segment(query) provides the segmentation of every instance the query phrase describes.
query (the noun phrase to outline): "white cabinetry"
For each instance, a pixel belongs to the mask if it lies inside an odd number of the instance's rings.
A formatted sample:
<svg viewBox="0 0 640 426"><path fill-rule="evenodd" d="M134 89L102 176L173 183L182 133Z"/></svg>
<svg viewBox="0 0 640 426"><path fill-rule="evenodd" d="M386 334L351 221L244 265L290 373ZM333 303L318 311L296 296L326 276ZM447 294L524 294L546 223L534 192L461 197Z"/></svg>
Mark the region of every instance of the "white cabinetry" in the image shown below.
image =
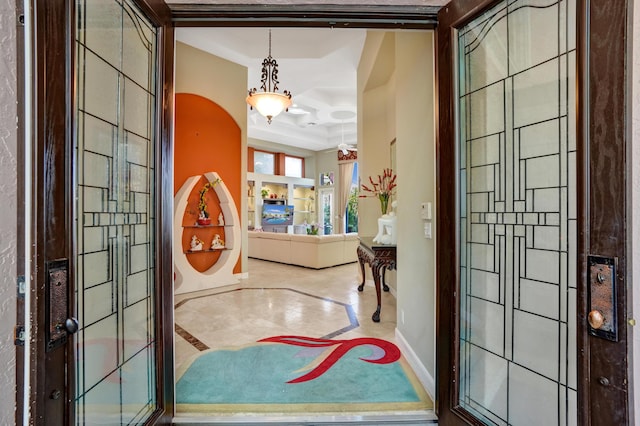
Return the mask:
<svg viewBox="0 0 640 426"><path fill-rule="evenodd" d="M267 198L273 195L279 199L283 199L285 204L294 206L294 225L315 222L317 207L316 207L315 180L308 178L297 178L274 175L269 175L254 173L247 173L247 180L252 190L248 192L251 199L248 202L248 222L257 228L261 223L262 207L263 203L262 188L268 191ZM294 232L290 228L287 232Z"/></svg>

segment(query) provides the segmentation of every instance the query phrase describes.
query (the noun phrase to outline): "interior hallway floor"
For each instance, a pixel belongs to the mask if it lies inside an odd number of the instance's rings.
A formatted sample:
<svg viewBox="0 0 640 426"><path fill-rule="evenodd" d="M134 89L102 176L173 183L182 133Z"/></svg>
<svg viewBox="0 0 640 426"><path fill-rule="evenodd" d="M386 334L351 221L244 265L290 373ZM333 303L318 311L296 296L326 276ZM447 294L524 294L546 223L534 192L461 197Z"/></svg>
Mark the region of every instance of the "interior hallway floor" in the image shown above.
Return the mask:
<svg viewBox="0 0 640 426"><path fill-rule="evenodd" d="M381 322L375 324L370 318L376 307L376 293L373 285L367 285L362 293L356 290L360 280L360 269L358 263L317 270L252 259L249 259L248 278L235 285L175 296L175 362L177 378L193 358L205 350L241 346L267 337L288 335L330 339L376 338L395 343L396 301L392 293L382 292ZM397 413L380 412L314 416L311 422L306 413L276 417L262 414L257 419L254 413L234 413L216 417L215 423L243 424L275 423L312 424L330 423L395 424L435 424L435 416L432 410ZM208 416L179 413L179 424L203 423ZM210 417L205 423L214 423Z"/></svg>

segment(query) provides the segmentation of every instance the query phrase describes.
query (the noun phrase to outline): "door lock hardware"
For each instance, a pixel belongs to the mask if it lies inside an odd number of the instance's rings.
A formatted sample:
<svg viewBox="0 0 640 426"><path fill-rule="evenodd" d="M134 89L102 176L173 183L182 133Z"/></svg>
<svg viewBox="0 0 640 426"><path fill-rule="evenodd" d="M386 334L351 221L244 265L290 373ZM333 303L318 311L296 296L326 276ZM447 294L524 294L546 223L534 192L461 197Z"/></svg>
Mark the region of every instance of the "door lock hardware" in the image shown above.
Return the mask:
<svg viewBox="0 0 640 426"><path fill-rule="evenodd" d="M589 326L588 331L590 335L613 341L618 341L617 300L616 276L617 262L616 258L597 256L588 256L588 277L589 281L587 286L588 300L588 313L587 318Z"/></svg>
<svg viewBox="0 0 640 426"><path fill-rule="evenodd" d="M19 346L24 346L26 336L24 326L20 325L16 325L14 328L14 345Z"/></svg>
<svg viewBox="0 0 640 426"><path fill-rule="evenodd" d="M68 303L69 284L68 261L66 258L46 262L46 275L45 308L47 311L45 318L46 322L45 329L47 334L46 347L48 352L66 343L68 333L71 333L67 327L67 322L71 320L68 315L69 306ZM70 328L74 330L74 333L77 329L77 320L74 329L74 324L70 324Z"/></svg>
<svg viewBox="0 0 640 426"><path fill-rule="evenodd" d="M24 299L26 291L25 275L21 275L17 277L17 297L20 299Z"/></svg>
<svg viewBox="0 0 640 426"><path fill-rule="evenodd" d="M608 378L604 377L599 377L598 379L598 383L601 385L606 387L610 385L610 382Z"/></svg>

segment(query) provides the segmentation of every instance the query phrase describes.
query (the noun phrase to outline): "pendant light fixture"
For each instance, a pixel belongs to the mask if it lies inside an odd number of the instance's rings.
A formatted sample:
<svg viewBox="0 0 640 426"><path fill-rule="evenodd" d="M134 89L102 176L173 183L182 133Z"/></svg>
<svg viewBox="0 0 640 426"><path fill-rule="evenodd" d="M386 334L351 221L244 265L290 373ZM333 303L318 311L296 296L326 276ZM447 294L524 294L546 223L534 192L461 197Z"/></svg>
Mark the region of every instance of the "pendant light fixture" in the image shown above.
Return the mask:
<svg viewBox="0 0 640 426"><path fill-rule="evenodd" d="M269 30L269 56L262 61L261 82L261 87L262 91L258 93L257 88L249 89L246 101L250 106L252 110L254 108L262 115L267 118L269 125L273 118L280 114L283 110L287 110L292 103L290 92L286 90L282 93L278 93L278 65L276 61L271 55L271 30Z"/></svg>

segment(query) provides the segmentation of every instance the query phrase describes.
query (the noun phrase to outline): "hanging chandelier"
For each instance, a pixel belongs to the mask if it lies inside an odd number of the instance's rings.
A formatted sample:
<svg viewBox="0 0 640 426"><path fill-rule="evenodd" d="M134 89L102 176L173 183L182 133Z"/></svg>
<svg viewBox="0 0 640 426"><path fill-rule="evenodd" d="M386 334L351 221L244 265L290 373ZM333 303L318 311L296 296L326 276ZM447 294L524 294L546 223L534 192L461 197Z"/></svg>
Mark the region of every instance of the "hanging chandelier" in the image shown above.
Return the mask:
<svg viewBox="0 0 640 426"><path fill-rule="evenodd" d="M286 90L282 93L278 93L278 65L276 61L271 55L271 30L269 30L269 56L262 61L261 82L261 87L262 91L258 93L257 88L249 89L246 101L250 106L252 110L254 107L260 114L267 118L269 125L273 118L280 114L283 110L287 110L292 102L290 92Z"/></svg>

